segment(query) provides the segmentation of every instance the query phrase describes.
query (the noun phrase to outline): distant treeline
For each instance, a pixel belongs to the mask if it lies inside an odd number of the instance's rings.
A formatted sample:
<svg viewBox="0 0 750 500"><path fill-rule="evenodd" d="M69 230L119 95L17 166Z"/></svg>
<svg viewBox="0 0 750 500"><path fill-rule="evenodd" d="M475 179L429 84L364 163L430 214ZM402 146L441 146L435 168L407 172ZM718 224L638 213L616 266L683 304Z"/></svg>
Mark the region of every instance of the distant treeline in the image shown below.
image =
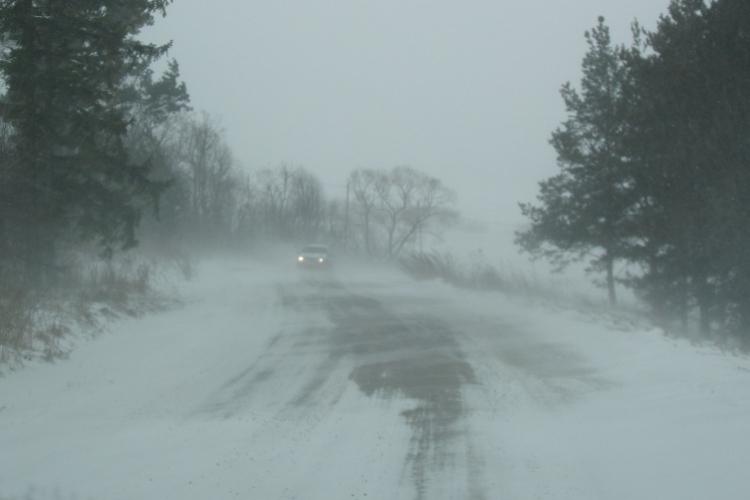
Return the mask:
<svg viewBox="0 0 750 500"><path fill-rule="evenodd" d="M455 216L453 192L436 179L404 165L390 170L358 169L348 178L346 199L326 199L320 179L301 166L278 165L251 172L242 169L234 157L217 118L192 110L186 84L181 80L178 62L171 59L162 75L155 74L151 65L165 56L170 45L145 44L136 36L159 15L164 16L171 0L144 0L121 2L94 0L85 2L15 0L0 3L0 173L0 364L43 350L45 356L60 355L60 340L70 321L94 322L92 309L134 313L133 301L147 295L154 265L126 252L138 246L170 258L187 277L192 271L187 255L220 248L246 251L261 242L324 242L343 250L391 259L438 233Z"/></svg>
<svg viewBox="0 0 750 500"><path fill-rule="evenodd" d="M60 2L5 1L0 7L0 75L5 93L0 98L0 283L18 279L27 288L43 289L55 285L73 255L85 251L104 260L147 241L152 246L198 249L219 246L241 248L270 239L296 243L315 240L391 258L437 231L453 216L453 193L438 180L406 166L390 170L358 169L350 177L346 199L326 200L320 179L301 166L280 165L252 172L239 168L217 119L191 110L189 93L174 59L160 76L153 73L152 63L164 57L170 45L143 44L136 35L165 11L171 0Z"/></svg>
<svg viewBox="0 0 750 500"><path fill-rule="evenodd" d="M604 273L611 303L616 301L615 283L619 281L632 288L663 320L676 320L686 327L694 316L703 334L719 331L732 334L750 342L750 120L750 3L746 0L673 0L652 33L634 24L634 40L631 46L613 46L603 19L585 35L590 47L583 60L580 91L566 83L561 91L569 117L552 135L551 142L558 154L559 174L540 183L539 202L520 205L531 226L517 235L517 243L535 256L548 258L562 267L572 260L588 260L591 270Z"/></svg>

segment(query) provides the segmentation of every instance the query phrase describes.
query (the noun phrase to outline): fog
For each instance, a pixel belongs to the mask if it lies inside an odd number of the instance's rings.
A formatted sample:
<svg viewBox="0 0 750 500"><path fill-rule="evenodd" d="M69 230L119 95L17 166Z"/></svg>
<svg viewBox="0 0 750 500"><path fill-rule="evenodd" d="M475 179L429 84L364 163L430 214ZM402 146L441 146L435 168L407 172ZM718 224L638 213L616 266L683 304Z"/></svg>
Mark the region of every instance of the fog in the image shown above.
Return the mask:
<svg viewBox="0 0 750 500"><path fill-rule="evenodd" d="M616 43L630 43L630 25L634 19L650 29L665 10L669 0L594 0L518 2L474 1L393 1L368 2L328 0L312 2L226 0L222 2L180 0L169 7L167 16L144 34L149 39L174 42L170 55L178 60L194 106L220 118L238 163L249 170L285 163L304 166L322 179L328 196L344 198L346 177L354 168L388 168L404 164L432 174L457 191L459 208L465 217L512 228L522 221L516 202L534 200L538 182L556 172L554 151L546 141L565 116L559 89L564 82L580 80L580 63L586 51L584 32L594 26L599 15L604 15Z"/></svg>

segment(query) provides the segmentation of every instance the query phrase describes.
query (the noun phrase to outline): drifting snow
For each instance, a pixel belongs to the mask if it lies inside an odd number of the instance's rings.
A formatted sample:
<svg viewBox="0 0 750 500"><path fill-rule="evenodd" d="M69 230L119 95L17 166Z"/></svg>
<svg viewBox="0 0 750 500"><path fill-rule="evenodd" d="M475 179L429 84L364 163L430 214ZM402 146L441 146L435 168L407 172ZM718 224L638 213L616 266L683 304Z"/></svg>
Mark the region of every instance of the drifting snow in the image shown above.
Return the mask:
<svg viewBox="0 0 750 500"><path fill-rule="evenodd" d="M289 264L228 261L204 265L198 276L181 290L186 307L114 324L109 333L92 340L81 340L68 359L54 364L33 363L0 379L0 498L19 497L31 491L33 498L259 498L349 499L366 498L640 499L644 498L737 499L746 498L745 469L750 459L750 361L746 358L668 338L655 329L573 311L559 311L497 294L460 291L436 282L415 282L386 269L356 271L342 264L335 275L346 289L375 298L396 315L425 313L452 325L476 379L461 390L465 413L460 425L471 438L468 446L444 451L446 457L465 468L459 475L427 476L422 492L405 467L414 437L404 417L417 403L404 396L369 397L352 381L353 362L344 358L322 378L315 378L328 355L314 345L303 352L289 348L303 332L332 327L323 311L285 309L279 289L297 286L301 276ZM304 401L305 388L317 383L314 401Z"/></svg>

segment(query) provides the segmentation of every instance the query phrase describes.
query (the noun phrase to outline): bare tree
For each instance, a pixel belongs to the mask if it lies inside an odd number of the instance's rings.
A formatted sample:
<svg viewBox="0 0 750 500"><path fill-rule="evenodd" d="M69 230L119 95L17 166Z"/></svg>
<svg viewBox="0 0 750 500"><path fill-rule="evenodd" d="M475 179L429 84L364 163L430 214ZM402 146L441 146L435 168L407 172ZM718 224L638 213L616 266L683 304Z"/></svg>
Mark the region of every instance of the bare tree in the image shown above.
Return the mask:
<svg viewBox="0 0 750 500"><path fill-rule="evenodd" d="M236 192L237 200L237 208L235 229L235 233L239 241L246 244L251 242L256 236L259 229L258 205L257 201L258 195L257 187L250 175L245 174L238 181L238 186Z"/></svg>
<svg viewBox="0 0 750 500"><path fill-rule="evenodd" d="M317 238L322 229L326 206L322 185L316 176L298 166L293 172L291 187L291 213L295 239L311 240Z"/></svg>
<svg viewBox="0 0 750 500"><path fill-rule="evenodd" d="M314 175L300 166L293 167L283 164L275 168L267 168L260 171L255 178L256 202L258 206L259 222L267 235L294 241L316 238L322 229L326 209L326 205L322 185Z"/></svg>
<svg viewBox="0 0 750 500"><path fill-rule="evenodd" d="M266 168L257 173L256 180L257 198L260 224L267 235L283 236L288 230L289 223L287 206L289 202L291 187L291 170L286 164L276 168Z"/></svg>
<svg viewBox="0 0 750 500"><path fill-rule="evenodd" d="M381 178L386 175L385 171L369 169L357 169L350 174L348 182L348 187L353 197L353 207L356 215L361 221L360 227L362 234L364 250L367 254L371 254L373 250L372 233L372 224L377 204L378 197L376 190L376 186Z"/></svg>
<svg viewBox="0 0 750 500"><path fill-rule="evenodd" d="M384 225L387 235L387 254L389 258L397 257L404 249L406 245L417 241L418 237L427 233L438 234L444 226L457 216L457 212L451 207L455 202L455 193L442 185L441 181L407 166L396 166L376 184L379 207L384 216Z"/></svg>
<svg viewBox="0 0 750 500"><path fill-rule="evenodd" d="M187 175L190 195L189 203L192 216L201 236L214 236L220 233L230 233L236 205L235 192L238 184L238 180L234 170L235 163L230 149L224 139L224 133L219 124L206 113L202 113L197 119L191 118L186 120L183 125L180 147L181 163Z"/></svg>
<svg viewBox="0 0 750 500"><path fill-rule="evenodd" d="M346 218L344 202L338 199L333 199L328 202L326 207L323 231L325 235L325 241L327 241L332 245L342 248L346 246Z"/></svg>
<svg viewBox="0 0 750 500"><path fill-rule="evenodd" d="M366 251L371 254L376 246L376 238L382 237L386 257L396 258L410 245L416 244L422 236L431 235L438 236L449 223L458 216L454 206L456 193L442 185L441 181L407 166L398 166L389 171L360 169L350 174L349 185L354 198L354 207L358 216Z"/></svg>

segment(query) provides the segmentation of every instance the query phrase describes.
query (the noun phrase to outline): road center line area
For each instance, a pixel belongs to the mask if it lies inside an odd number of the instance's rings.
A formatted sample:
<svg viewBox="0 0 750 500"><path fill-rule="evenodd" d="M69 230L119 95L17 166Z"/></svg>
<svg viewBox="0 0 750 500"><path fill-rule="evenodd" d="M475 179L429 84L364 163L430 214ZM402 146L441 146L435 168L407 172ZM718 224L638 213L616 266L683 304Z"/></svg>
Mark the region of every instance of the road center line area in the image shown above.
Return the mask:
<svg viewBox="0 0 750 500"><path fill-rule="evenodd" d="M438 283L416 282L391 269L341 265L329 272L295 269L289 264L225 261L204 264L200 276L179 291L185 303L179 308L114 324L108 332L93 338L79 337L68 358L51 364L32 362L0 379L0 498L183 499L563 499L648 498L651 490L668 499L676 476L691 467L679 462L663 478L647 473L655 463L695 451L676 436L664 435L661 421L624 419L635 405L644 414L686 404L681 385L667 385L662 376L660 397L643 398L643 389L625 375L635 364L646 371L655 366L627 346L640 332L615 337L616 328L565 312L548 312L499 295L466 292ZM590 334L624 339L609 345L613 356L599 359L584 347ZM719 464L731 475L742 449ZM709 437L731 444L730 430ZM748 408L734 399L738 423ZM685 486L700 492L700 478ZM660 404L663 395L672 397L670 405ZM654 342L655 356L665 346Z"/></svg>

